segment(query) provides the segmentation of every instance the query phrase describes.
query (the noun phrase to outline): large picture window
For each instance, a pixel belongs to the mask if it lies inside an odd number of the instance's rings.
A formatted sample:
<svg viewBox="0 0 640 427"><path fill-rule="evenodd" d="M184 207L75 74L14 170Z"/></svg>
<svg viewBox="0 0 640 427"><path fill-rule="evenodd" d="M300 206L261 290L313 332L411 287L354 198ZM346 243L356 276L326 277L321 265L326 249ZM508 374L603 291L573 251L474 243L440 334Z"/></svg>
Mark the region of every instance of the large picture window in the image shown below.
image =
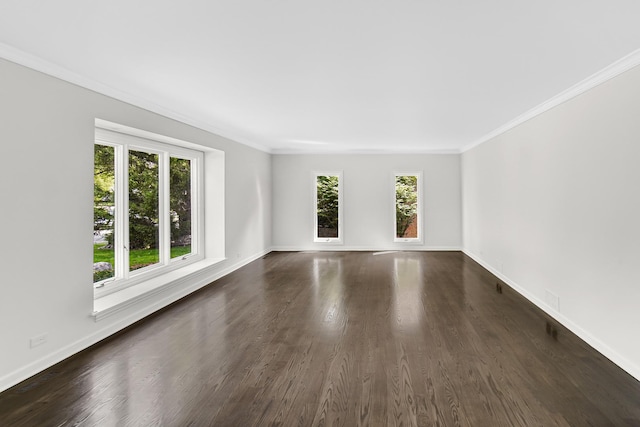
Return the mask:
<svg viewBox="0 0 640 427"><path fill-rule="evenodd" d="M342 243L342 173L316 173L314 176L314 207L315 211L314 238L314 242Z"/></svg>
<svg viewBox="0 0 640 427"><path fill-rule="evenodd" d="M94 149L94 276L93 280L95 288L121 289L166 271L203 258L202 229L198 205L202 203L199 188L201 184L203 153L198 151L103 129L97 128Z"/></svg>
<svg viewBox="0 0 640 427"><path fill-rule="evenodd" d="M422 221L421 214L422 210L421 189L421 173L396 173L394 183L395 213L395 236L394 241L399 242L418 242L422 241Z"/></svg>

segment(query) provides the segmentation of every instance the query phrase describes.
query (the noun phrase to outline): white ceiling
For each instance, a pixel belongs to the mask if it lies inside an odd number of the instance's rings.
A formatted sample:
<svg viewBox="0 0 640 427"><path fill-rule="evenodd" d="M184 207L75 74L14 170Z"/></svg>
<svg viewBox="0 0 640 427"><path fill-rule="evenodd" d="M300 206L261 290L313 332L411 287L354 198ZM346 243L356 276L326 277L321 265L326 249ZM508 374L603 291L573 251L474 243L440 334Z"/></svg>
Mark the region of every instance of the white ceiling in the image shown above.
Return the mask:
<svg viewBox="0 0 640 427"><path fill-rule="evenodd" d="M0 0L0 43L37 60L112 94L242 142L273 152L399 151L416 152L458 151L479 141L497 129L640 47L640 3L636 0L527 0L315 0L113 0L102 2L87 0Z"/></svg>

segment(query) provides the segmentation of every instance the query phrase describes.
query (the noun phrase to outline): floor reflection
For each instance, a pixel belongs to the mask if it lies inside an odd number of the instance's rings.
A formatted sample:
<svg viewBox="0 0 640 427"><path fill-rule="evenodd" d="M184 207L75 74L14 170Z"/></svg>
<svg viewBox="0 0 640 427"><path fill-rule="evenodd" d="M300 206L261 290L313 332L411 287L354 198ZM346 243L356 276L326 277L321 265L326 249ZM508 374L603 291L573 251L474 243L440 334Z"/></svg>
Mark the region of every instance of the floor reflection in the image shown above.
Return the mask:
<svg viewBox="0 0 640 427"><path fill-rule="evenodd" d="M424 309L422 299L422 295L424 286L423 279L422 264L419 259L413 258L408 254L399 253L394 256L393 262L394 274L394 297L393 301L394 319L397 323L398 327L407 331L420 324L424 318Z"/></svg>
<svg viewBox="0 0 640 427"><path fill-rule="evenodd" d="M313 304L316 310L321 310L323 316L315 317L322 320L320 325L322 329L328 332L335 332L343 329L346 321L345 305L345 286L343 272L343 261L341 257L325 256L318 254L313 260L313 278L312 282L313 290Z"/></svg>

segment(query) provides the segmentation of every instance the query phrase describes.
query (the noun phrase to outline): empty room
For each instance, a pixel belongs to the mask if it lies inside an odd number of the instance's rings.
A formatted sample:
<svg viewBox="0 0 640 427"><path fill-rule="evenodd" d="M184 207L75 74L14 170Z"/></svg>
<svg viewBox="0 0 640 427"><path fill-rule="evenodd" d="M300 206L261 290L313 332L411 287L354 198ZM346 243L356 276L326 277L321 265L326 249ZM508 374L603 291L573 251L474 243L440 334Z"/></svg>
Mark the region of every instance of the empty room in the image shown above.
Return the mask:
<svg viewBox="0 0 640 427"><path fill-rule="evenodd" d="M620 0L604 2L422 1L160 1L112 2L3 0L0 4L0 222L3 231L0 264L0 426L640 426L640 166L640 3Z"/></svg>

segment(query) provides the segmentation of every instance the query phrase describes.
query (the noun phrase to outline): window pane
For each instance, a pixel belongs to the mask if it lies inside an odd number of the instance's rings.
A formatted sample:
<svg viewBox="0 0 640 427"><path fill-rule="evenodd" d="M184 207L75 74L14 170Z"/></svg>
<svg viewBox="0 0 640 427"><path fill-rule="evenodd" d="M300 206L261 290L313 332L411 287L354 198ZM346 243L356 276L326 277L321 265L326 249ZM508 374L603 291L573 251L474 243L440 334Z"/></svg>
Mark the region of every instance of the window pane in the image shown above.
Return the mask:
<svg viewBox="0 0 640 427"><path fill-rule="evenodd" d="M339 202L339 176L317 176L316 190L317 198L317 238L338 238Z"/></svg>
<svg viewBox="0 0 640 427"><path fill-rule="evenodd" d="M417 213L418 199L417 176L396 176L395 188L396 196L396 238L418 238L418 222Z"/></svg>
<svg viewBox="0 0 640 427"><path fill-rule="evenodd" d="M94 250L93 279L94 283L114 276L115 265L114 248L114 236L115 182L114 147L95 144L94 149Z"/></svg>
<svg viewBox="0 0 640 427"><path fill-rule="evenodd" d="M158 189L159 181L158 155L144 152L130 150L129 155L129 250L130 271L154 264L159 263L159 193Z"/></svg>
<svg viewBox="0 0 640 427"><path fill-rule="evenodd" d="M191 217L191 161L189 160L170 157L170 204L171 258L176 258L191 253L192 218Z"/></svg>

